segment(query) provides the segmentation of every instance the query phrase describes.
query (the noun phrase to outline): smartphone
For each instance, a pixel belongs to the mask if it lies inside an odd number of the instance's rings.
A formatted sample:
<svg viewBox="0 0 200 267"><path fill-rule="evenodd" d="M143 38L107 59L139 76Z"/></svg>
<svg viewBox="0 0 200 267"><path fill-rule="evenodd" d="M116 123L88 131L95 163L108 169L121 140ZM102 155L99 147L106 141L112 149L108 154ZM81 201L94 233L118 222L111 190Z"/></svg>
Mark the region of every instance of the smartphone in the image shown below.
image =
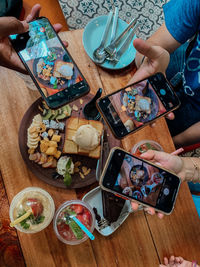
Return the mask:
<svg viewBox="0 0 200 267"><path fill-rule="evenodd" d="M100 98L97 102L97 107L102 116L116 138L120 139L135 131L140 129L151 122L160 117L163 116L179 107L180 103L178 98L169 83L166 79L162 73L158 73L152 76L147 79L143 80L131 85L121 89L113 93L106 96Z"/></svg>
<svg viewBox="0 0 200 267"><path fill-rule="evenodd" d="M100 179L100 185L102 189L108 191L117 195L125 199L133 200L145 206L149 206L154 208L158 211L166 214L170 214L173 210L176 199L179 189L181 181L179 177L165 169L145 160L139 158L125 151L120 148L114 147L111 151L108 158Z"/></svg>
<svg viewBox="0 0 200 267"><path fill-rule="evenodd" d="M88 84L71 56L67 50L47 18L41 17L29 23L29 31L25 33L21 34L10 35L9 37L13 47L23 63L38 89L48 106L53 109L68 103L88 93L90 89Z"/></svg>

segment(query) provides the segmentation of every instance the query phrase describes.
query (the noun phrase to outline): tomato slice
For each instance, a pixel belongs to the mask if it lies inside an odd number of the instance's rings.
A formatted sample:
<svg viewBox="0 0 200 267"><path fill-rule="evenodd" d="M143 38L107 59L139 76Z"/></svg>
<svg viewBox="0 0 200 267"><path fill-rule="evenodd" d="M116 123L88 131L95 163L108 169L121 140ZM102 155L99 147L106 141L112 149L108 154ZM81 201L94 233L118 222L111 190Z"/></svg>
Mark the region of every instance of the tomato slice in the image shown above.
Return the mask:
<svg viewBox="0 0 200 267"><path fill-rule="evenodd" d="M38 199L34 198L29 198L28 197L27 202L26 204L31 207L32 211L34 216L37 217L41 215L43 211L43 206L42 204Z"/></svg>

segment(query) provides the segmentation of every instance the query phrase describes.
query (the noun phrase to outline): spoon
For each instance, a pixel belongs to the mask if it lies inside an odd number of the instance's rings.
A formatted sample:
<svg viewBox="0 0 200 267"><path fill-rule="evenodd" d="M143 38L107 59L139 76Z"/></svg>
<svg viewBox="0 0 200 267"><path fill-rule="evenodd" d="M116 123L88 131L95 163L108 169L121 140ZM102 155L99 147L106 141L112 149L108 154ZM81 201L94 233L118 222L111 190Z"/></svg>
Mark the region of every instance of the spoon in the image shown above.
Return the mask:
<svg viewBox="0 0 200 267"><path fill-rule="evenodd" d="M100 114L96 107L96 102L99 97L100 99L100 97L102 93L102 88L99 88L95 96L93 97L91 101L87 103L83 109L83 113L86 119L97 120L100 118Z"/></svg>
<svg viewBox="0 0 200 267"><path fill-rule="evenodd" d="M105 44L107 37L111 22L112 21L113 13L114 12L110 11L108 16L105 28L101 42L98 48L95 49L93 53L94 62L98 63L96 64L102 64L105 59L105 52L104 50Z"/></svg>

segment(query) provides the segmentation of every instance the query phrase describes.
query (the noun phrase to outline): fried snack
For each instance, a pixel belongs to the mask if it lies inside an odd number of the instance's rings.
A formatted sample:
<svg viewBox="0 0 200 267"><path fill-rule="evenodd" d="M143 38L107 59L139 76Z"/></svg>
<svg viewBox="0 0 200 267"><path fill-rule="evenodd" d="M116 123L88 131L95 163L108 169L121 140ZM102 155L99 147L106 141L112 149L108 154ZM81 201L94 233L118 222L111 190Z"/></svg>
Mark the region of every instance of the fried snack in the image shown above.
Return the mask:
<svg viewBox="0 0 200 267"><path fill-rule="evenodd" d="M100 151L101 149L100 144L95 148L93 150L85 149L76 144L73 140L75 140L73 138L75 135L80 126L88 124L95 128L98 132L99 134L99 138L100 140L103 130L103 125L101 122L90 120L89 121L85 119L75 117L71 117L66 121L66 125L65 130L66 130L65 135L65 141L63 151L63 153L72 154L77 154L86 156L97 159L100 157Z"/></svg>

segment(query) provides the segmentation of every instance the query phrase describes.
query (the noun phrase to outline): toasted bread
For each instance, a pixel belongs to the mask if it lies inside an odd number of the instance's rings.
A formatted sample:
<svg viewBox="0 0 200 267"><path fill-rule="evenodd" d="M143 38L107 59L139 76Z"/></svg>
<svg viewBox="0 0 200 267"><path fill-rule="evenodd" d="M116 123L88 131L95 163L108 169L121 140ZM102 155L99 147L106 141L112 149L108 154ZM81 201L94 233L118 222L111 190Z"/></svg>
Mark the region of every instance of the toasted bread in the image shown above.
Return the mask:
<svg viewBox="0 0 200 267"><path fill-rule="evenodd" d="M100 153L101 147L100 145L98 146L94 149L95 150L89 151L89 157L94 158L99 158L100 157Z"/></svg>
<svg viewBox="0 0 200 267"><path fill-rule="evenodd" d="M75 136L76 130L68 129L66 132L66 140L68 140L72 141L73 140L72 137Z"/></svg>
<svg viewBox="0 0 200 267"><path fill-rule="evenodd" d="M100 137L102 135L103 129L103 125L101 122L90 120L89 121L85 119L74 117L70 117L66 122L66 126L65 141L63 151L63 153L72 154L77 154L86 156L97 159L100 157L100 149L101 151L100 143L94 150L90 150L90 151L78 146L73 140L73 136L75 136L76 132L80 126L84 125L89 124L95 128L99 133Z"/></svg>
<svg viewBox="0 0 200 267"><path fill-rule="evenodd" d="M89 124L95 128L99 133L101 136L102 134L103 128L103 124L101 122L93 120L89 120Z"/></svg>
<svg viewBox="0 0 200 267"><path fill-rule="evenodd" d="M63 151L64 153L71 154L78 154L78 148L77 143L76 145L73 141L69 140L65 140Z"/></svg>
<svg viewBox="0 0 200 267"><path fill-rule="evenodd" d="M79 120L77 117L72 117L68 119L66 123L66 131L68 129L75 130L75 132L78 128L78 124Z"/></svg>

